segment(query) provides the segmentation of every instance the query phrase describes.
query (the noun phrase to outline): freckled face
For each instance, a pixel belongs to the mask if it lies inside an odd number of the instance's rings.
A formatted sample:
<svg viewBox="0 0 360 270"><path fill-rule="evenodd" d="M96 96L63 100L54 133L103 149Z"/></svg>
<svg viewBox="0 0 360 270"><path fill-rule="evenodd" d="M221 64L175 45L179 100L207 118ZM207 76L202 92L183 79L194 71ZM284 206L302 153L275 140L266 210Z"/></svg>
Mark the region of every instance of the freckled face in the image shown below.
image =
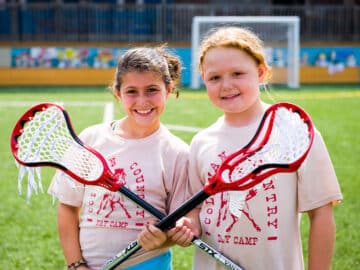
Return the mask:
<svg viewBox="0 0 360 270"><path fill-rule="evenodd" d="M203 69L202 78L206 86L208 95L211 101L215 106L224 111L225 117L234 114L238 114L259 106L260 98L259 84L264 81L265 73L265 69L263 65L258 65L250 55L240 49L223 47L209 49L204 58L202 67Z"/></svg>

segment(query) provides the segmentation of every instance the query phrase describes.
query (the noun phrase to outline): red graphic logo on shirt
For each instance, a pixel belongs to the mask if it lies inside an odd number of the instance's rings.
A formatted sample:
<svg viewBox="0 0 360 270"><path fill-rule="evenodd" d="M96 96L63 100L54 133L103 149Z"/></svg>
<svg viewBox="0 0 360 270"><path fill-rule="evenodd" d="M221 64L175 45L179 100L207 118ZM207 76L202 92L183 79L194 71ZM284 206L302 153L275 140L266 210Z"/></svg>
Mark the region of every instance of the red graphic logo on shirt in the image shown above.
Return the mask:
<svg viewBox="0 0 360 270"><path fill-rule="evenodd" d="M98 227L115 228L127 228L142 227L149 222L145 219L145 210L132 202L125 196L118 192L113 192L107 191L97 192L95 189L88 197L85 203L88 216L86 217L86 221L90 223L94 222L94 225ZM131 184L130 186L134 189L134 193L141 198L145 198L145 178L142 170L139 164L136 162L131 163L127 169L127 173L125 173L125 169L121 168L116 168L118 162L115 156L109 159L109 163L112 168L114 176L125 184Z"/></svg>
<svg viewBox="0 0 360 270"><path fill-rule="evenodd" d="M119 193L105 193L103 196L99 206L99 208L96 213L99 214L103 211L107 211L107 212L104 217L109 218L112 213L118 208L122 209L125 214L128 218L131 218L131 216L124 205L122 195L121 197ZM114 173L117 178L120 179L124 183L126 183L126 179L125 181L126 176L125 171L121 168L117 169L115 169Z"/></svg>
<svg viewBox="0 0 360 270"><path fill-rule="evenodd" d="M218 228L223 227L224 229L222 234L217 235L219 243L228 243L246 245L256 245L258 238L255 236L241 236L237 235L237 230L233 231L235 225L239 223L240 219L246 219L249 223L250 226L254 228L254 232L262 232L262 225L272 229L271 232L276 232L278 225L277 199L273 179L266 179L263 183L256 187L249 189L245 195L245 198L241 208L238 209L238 215L232 213L230 209L230 196L228 192L223 192L217 196L213 196L207 199L204 203L205 208L203 221L205 225L211 223L215 224ZM256 220L256 216L252 215L252 207L256 207L250 203L258 194L261 189L265 196L265 202L267 206L266 212L268 221L260 226ZM208 173L208 177L211 178L216 172L220 165L213 163L209 165L213 171ZM276 240L277 238L276 234L271 233L267 238L269 240ZM218 155L223 162L227 156L224 151ZM205 231L206 234L210 235L214 232ZM218 203L214 202L218 199Z"/></svg>
<svg viewBox="0 0 360 270"><path fill-rule="evenodd" d="M120 207L128 218L131 218L131 216L124 205L123 200L119 194L115 193L108 193L104 194L102 199L98 210L96 213L99 214L103 211L107 211L107 212L104 217L109 218L112 213L117 210L118 207Z"/></svg>

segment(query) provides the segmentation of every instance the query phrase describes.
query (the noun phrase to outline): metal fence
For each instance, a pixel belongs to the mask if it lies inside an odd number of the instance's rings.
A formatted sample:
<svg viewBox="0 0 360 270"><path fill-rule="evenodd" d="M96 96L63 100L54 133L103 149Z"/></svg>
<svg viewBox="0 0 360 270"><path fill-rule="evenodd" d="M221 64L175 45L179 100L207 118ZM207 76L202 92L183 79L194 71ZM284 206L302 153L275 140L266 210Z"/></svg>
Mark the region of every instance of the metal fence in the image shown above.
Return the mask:
<svg viewBox="0 0 360 270"><path fill-rule="evenodd" d="M301 41L308 42L360 42L360 6L354 6L350 7L338 5L292 6L250 5L235 4L231 5L205 4L179 4L125 5L90 3L48 4L28 4L9 3L0 5L0 42L27 42L31 41L44 42L124 42L128 43L147 42L191 43L191 25L193 16L299 16L301 21Z"/></svg>

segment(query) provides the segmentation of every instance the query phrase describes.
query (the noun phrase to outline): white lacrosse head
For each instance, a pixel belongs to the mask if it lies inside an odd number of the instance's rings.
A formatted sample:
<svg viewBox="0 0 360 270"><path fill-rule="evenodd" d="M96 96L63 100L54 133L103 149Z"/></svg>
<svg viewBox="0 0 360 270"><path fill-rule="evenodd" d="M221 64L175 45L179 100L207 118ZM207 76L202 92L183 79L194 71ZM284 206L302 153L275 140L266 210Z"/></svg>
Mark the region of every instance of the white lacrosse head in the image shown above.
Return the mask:
<svg viewBox="0 0 360 270"><path fill-rule="evenodd" d="M30 198L32 191L37 191L37 186L41 187L41 179L39 169L32 168L31 164L48 163L62 167L70 171L81 178L90 181L98 179L102 174L104 169L101 160L93 153L86 148L73 137L69 130L68 124L62 110L57 106L51 106L43 110L36 112L32 118L24 124L21 134L17 138L17 158L21 163L18 181L19 189L21 191L21 182L26 173L28 174L28 198Z"/></svg>
<svg viewBox="0 0 360 270"><path fill-rule="evenodd" d="M301 118L298 113L295 113L283 107L279 107L275 112L274 125L267 143L257 152L237 165L230 175L227 176L228 171L223 171L223 179L227 178L230 182L234 179L238 179L248 174L261 165L268 164L289 164L299 159L309 147L310 139L307 125ZM248 190L243 191L229 191L229 209L233 215L240 217L245 203ZM261 182L253 187L256 191L261 188ZM260 133L258 145L263 137ZM267 129L263 129L264 133ZM255 147L257 142L254 143Z"/></svg>

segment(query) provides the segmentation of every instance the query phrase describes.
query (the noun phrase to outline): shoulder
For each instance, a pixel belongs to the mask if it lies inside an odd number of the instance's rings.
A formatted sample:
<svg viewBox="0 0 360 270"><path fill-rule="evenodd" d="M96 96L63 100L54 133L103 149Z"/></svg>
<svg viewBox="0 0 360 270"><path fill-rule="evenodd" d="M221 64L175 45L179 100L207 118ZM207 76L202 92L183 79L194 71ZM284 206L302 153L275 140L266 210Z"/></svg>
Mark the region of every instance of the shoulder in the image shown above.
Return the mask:
<svg viewBox="0 0 360 270"><path fill-rule="evenodd" d="M313 143L312 148L314 151L312 152L317 152L321 149L323 150L319 152L321 152L326 151L327 153L327 148L325 142L321 133L317 128L314 128L314 139Z"/></svg>
<svg viewBox="0 0 360 270"><path fill-rule="evenodd" d="M212 124L208 127L199 131L199 132L195 134L190 144L190 148L197 147L195 146L200 145L209 140L213 140L214 136L217 136L219 132L220 132L224 131L223 126L224 125L224 121L223 117L221 117L217 119L217 121Z"/></svg>
<svg viewBox="0 0 360 270"><path fill-rule="evenodd" d="M309 152L304 162L298 171L304 173L304 171L313 171L313 173L320 173L320 171L332 171L333 167L329 151L328 150L324 140L320 132L315 128L314 139Z"/></svg>
<svg viewBox="0 0 360 270"><path fill-rule="evenodd" d="M90 126L84 129L79 135L79 137L80 139L88 144L90 144L94 141L104 136L110 132L110 122L105 122L107 123L101 123Z"/></svg>
<svg viewBox="0 0 360 270"><path fill-rule="evenodd" d="M163 148L173 151L179 152L183 152L188 153L189 149L189 145L183 140L179 137L173 134L168 128L163 125L161 125L159 133L160 139L159 137L159 142L161 143Z"/></svg>

